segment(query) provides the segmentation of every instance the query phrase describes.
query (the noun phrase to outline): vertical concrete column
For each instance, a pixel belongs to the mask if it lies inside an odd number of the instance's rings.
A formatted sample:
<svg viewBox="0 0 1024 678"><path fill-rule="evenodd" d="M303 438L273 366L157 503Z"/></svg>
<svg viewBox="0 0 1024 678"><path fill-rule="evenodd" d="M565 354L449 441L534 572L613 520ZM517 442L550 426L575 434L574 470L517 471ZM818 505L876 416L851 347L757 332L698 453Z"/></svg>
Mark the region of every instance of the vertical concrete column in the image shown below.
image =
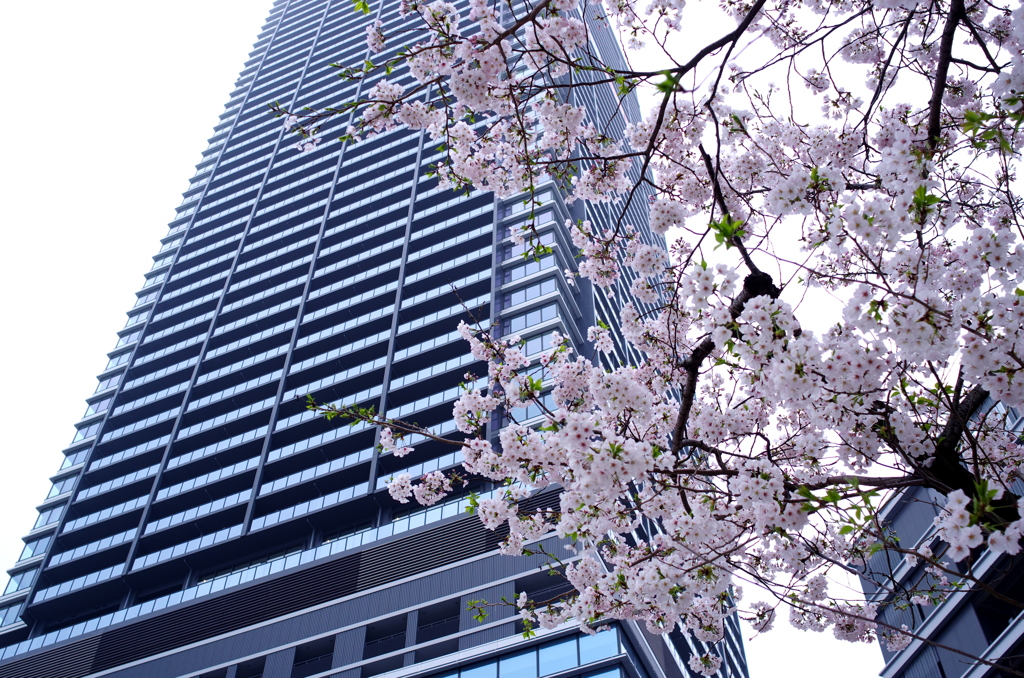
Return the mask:
<svg viewBox="0 0 1024 678"><path fill-rule="evenodd" d="M295 647L291 647L274 653L267 656L262 678L290 678L294 664Z"/></svg>
<svg viewBox="0 0 1024 678"><path fill-rule="evenodd" d="M365 642L365 626L338 633L335 637L334 655L332 661L332 669L341 669L362 659ZM334 674L335 678L358 678L361 671L357 668Z"/></svg>
<svg viewBox="0 0 1024 678"><path fill-rule="evenodd" d="M418 613L417 609L407 613L407 623L405 637L405 646L408 647L415 645L417 643ZM412 666L415 662L415 652L409 652L404 655L403 662L403 666Z"/></svg>

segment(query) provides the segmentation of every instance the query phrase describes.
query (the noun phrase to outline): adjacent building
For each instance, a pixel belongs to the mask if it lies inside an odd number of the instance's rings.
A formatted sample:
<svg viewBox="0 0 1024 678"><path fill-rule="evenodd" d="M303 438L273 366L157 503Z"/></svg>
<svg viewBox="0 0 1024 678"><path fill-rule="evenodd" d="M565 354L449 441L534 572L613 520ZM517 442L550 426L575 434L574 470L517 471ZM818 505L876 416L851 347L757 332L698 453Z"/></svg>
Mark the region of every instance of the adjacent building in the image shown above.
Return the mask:
<svg viewBox="0 0 1024 678"><path fill-rule="evenodd" d="M862 582L868 601L880 604L880 620L897 629L904 625L924 639L912 641L903 651L891 652L881 643L886 665L880 675L886 678L1006 678L1024 671L1024 622L1019 601L1024 601L1024 559L982 550L971 565L971 574L985 583L989 590L952 591L944 600L923 604L914 601L915 593L927 591L937 580L925 571L924 565L883 550L869 558ZM907 488L889 500L880 515L904 549L927 547L939 554L942 548L934 522L947 502L945 496L929 488ZM990 400L982 408L993 416L1004 418L1009 429L1019 433L1024 432L1024 417ZM960 572L966 572L967 560L959 564ZM975 656L999 666L974 661ZM1020 494L1024 484L1018 481L1016 489ZM939 590L952 590L951 586L938 586ZM1000 667L1011 669L1016 673L1006 673ZM956 576L948 577L955 584Z"/></svg>
<svg viewBox="0 0 1024 678"><path fill-rule="evenodd" d="M465 512L466 493L429 508L396 504L384 485L397 472L419 475L459 464L458 447L414 438L416 452L402 459L379 452L376 427L331 423L305 410L304 395L322 402L358 403L456 437L451 410L466 374L487 374L454 331L464 318L524 336L529 353L539 352L554 329L585 351L587 326L616 318L630 280L614 296L566 283L563 271L576 267L565 219L588 218L606 224L612 213L579 204L567 207L554 183L541 188L533 202L440 190L425 171L442 156L422 133L398 129L357 145L332 142L301 154L266 104L321 106L357 97L359 84L339 79L329 63L362 63L366 23L379 18L388 32L404 21L395 0L365 18L346 0L277 0L243 70L104 370L53 483L0 598L0 678L264 678L442 676L446 678L682 678L687 655L702 648L678 634L654 637L636 625L618 624L592 637L567 627L525 641L513 610L497 606L481 624L466 607L469 600L558 593L561 580L546 575L538 557L510 558L496 553L502 535L489 532ZM535 261L509 240L510 229L531 218L551 253ZM739 631L734 619L720 648L727 677L747 675ZM609 30L595 23L593 45L609 60L621 58ZM638 203L627 216L634 225L646 223L645 207ZM553 500L543 492L523 502L528 508ZM485 494L493 488L477 484L466 489Z"/></svg>

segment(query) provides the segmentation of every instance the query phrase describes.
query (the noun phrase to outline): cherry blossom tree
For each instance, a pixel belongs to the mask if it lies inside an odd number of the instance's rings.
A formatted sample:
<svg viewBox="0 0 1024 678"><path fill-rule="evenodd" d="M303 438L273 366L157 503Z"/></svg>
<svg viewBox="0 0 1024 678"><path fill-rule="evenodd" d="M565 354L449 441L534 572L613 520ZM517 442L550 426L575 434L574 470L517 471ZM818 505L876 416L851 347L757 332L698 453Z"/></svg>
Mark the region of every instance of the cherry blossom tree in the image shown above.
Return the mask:
<svg viewBox="0 0 1024 678"><path fill-rule="evenodd" d="M569 199L604 204L618 217L609 229L585 221L566 224L579 251L578 269L568 272L625 301L616 322L631 350L624 352L607 326L592 327L585 348L555 334L544 354L528 357L518 336L498 336L492 327L460 326L474 356L488 363L487 389L467 388L453 411L465 460L463 473L396 477L389 488L396 500L432 504L476 476L499 488L475 504L487 528L508 527L504 552L520 554L554 531L576 550L559 568L575 590L555 601L516 601L528 626L631 618L662 634L678 627L705 642L721 640L724 619L737 610L766 632L781 608L795 625L852 640L886 639L895 650L915 635L876 620L877 608L829 593L829 568L858 572L879 548L925 565L930 576L921 590L894 593L887 605L927 604L962 586L987 586L968 567L983 547L1015 556L1021 549L1024 501L1015 491L1024 449L1006 428L1005 411L1024 405L1024 224L1018 172L1024 136L1024 10L1016 0L836 0L722 0L718 22L701 23L709 10L674 0L537 1L471 0L466 12L444 1L402 0L407 21L393 29L368 17L367 45L377 55L341 75L363 83L360 98L323 110L276 110L309 151L329 121L344 120L351 142L399 126L422 130L446 150L435 170L441 185L515 196L555 180ZM887 496L918 485L944 496L937 526L942 548L915 550L898 542L877 512ZM383 451L403 454L402 435L433 433L350 405L313 405L329 414L379 424ZM561 489L551 507L524 515L517 503L539 489ZM642 120L625 124L623 106L638 92L654 104ZM625 39L625 59L595 48L597 30ZM711 653L691 659L691 669L712 676L722 661ZM626 208L639 200L650 213L649 227L627 222ZM531 226L512 234L536 256L544 247ZM743 603L742 585L766 590L769 602ZM505 421L495 445L485 432L492 415ZM539 421L520 422L531 404L544 411ZM667 253L649 231L669 236Z"/></svg>

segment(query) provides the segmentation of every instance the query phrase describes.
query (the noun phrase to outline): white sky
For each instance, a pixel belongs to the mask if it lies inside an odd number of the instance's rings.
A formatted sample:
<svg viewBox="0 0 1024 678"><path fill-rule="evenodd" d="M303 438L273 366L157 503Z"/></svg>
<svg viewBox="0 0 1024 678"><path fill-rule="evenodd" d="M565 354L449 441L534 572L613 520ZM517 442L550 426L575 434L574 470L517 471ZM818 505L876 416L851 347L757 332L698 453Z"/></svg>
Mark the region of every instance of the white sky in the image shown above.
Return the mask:
<svg viewBox="0 0 1024 678"><path fill-rule="evenodd" d="M35 506L43 500L80 416L121 327L176 206L270 5L270 0L177 0L170 2L52 0L48 3L8 2L0 32L0 126L8 132L6 159L0 166L0 316L7 331L0 332L0 355L9 356L0 403L0 568L12 566L36 517ZM840 643L828 635L798 633L783 622L778 630L746 644L753 678L795 675L807 669L825 669L830 678L875 676L883 665L878 647Z"/></svg>

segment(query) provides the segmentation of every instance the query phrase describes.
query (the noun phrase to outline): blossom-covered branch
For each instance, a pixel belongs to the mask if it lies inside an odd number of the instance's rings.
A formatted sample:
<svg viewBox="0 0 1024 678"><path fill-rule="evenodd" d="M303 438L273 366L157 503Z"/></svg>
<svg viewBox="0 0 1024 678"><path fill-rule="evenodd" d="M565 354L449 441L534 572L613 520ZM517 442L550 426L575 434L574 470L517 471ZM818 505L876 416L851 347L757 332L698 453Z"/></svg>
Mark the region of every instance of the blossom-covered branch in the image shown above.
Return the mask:
<svg viewBox="0 0 1024 678"><path fill-rule="evenodd" d="M441 186L529 196L551 184L567 202L610 210L614 219L559 223L577 250L568 278L588 280L619 317L590 327L585 343L556 332L545 351L527 354L525 341L488 326L459 327L474 356L489 365L485 387L468 387L453 411L459 436L434 436L461 446L466 460L459 476L396 477L392 497L434 502L470 477L499 489L475 508L487 527L508 526L504 551L517 554L553 531L578 552L561 567L574 592L546 605L519 602L522 619L540 627L613 618L639 620L659 634L680 627L706 643L722 638L725 618L739 608L766 632L779 605L789 606L792 623L850 640L885 638L894 649L917 636L877 621L877 607L830 593L826 573L833 567L860 572L879 550L922 570L912 592L879 577L885 605L928 605L964 588L996 589L969 567L981 551L1020 553L1024 449L1007 427L1014 409L1024 405L1024 219L1019 176L1024 124L1024 11L1019 3L895 0L788 3L782 0L724 1L718 17L676 0L537 1L471 0L468 6L408 0L398 21L366 19L370 59L341 73L359 84L359 96L330 108L278 112L307 151L332 128L348 144L405 125L440 144L442 159L432 169ZM913 550L895 540L880 506L906 488L929 488L938 515L929 543ZM351 407L334 413L380 426L387 451L397 450L396 434L432 433ZM548 256L539 227L530 222L510 235L527 257ZM521 514L518 502L534 492L548 492L546 508ZM745 583L768 591L770 602L744 603L738 587ZM638 92L649 100L649 113L627 121L625 110ZM711 676L721 660L712 654L695 658L692 668ZM614 35L627 42L627 55L596 46ZM641 200L649 223L631 223Z"/></svg>

